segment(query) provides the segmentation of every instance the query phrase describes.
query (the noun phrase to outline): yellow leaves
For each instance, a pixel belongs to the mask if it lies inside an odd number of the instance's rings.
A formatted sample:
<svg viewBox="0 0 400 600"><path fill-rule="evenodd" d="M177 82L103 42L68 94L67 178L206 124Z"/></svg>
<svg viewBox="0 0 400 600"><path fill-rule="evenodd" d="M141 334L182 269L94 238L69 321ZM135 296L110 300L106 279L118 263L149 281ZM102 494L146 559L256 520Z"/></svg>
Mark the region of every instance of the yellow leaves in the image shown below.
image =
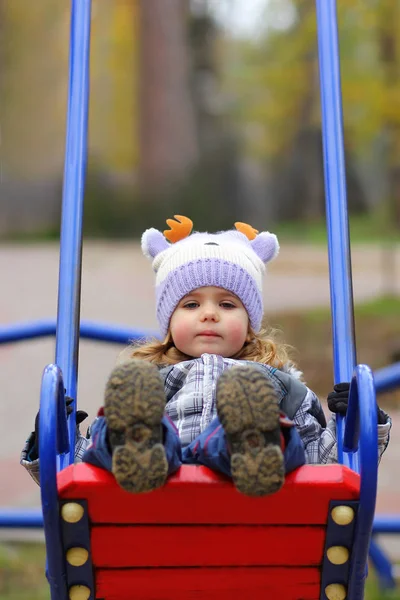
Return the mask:
<svg viewBox="0 0 400 600"><path fill-rule="evenodd" d="M289 146L300 127L313 125L316 120L320 123L319 106L319 87L318 70L315 66L317 49L316 14L309 0L292 0L301 16L286 32L274 32L257 45L253 43L247 55L242 52L242 71L247 69L246 90L246 99L241 105L240 116L242 125L249 125L251 134L246 137L249 153L262 158L282 152ZM400 0L339 0L338 10L344 119L347 136L358 149L373 141L384 127L400 124L400 6ZM395 42L395 64L382 62L382 36L391 37ZM241 99L241 89L236 87L237 97Z"/></svg>
<svg viewBox="0 0 400 600"><path fill-rule="evenodd" d="M27 0L10 0L2 4L2 46L4 55L2 76L3 82L2 111L3 161L6 154L6 171L28 177L46 177L50 174L62 173L67 96L70 13L71 0L40 0L34 3ZM89 134L90 153L100 163L119 175L131 174L138 161L138 110L137 106L138 74L137 60L138 32L138 0L92 0L91 62L91 87L89 117Z"/></svg>
<svg viewBox="0 0 400 600"><path fill-rule="evenodd" d="M2 3L2 86L2 143L3 169L17 178L46 177L63 168L64 141L63 137L65 123L67 63L68 49L59 40L68 40L69 24L64 18L69 6L68 0L61 0L55 4L53 0L42 0L38 3L25 2L24 0L14 0Z"/></svg>
<svg viewBox="0 0 400 600"><path fill-rule="evenodd" d="M138 0L126 0L115 2L111 0L95 0L93 5L94 13L91 48L91 94L90 117L90 142L96 156L109 170L122 176L131 174L138 161L138 109L137 105L138 75L137 59L138 55Z"/></svg>
<svg viewBox="0 0 400 600"><path fill-rule="evenodd" d="M400 125L400 113L399 109L400 103L400 86L392 86L386 90L384 101L382 104L382 119L389 124L395 125Z"/></svg>

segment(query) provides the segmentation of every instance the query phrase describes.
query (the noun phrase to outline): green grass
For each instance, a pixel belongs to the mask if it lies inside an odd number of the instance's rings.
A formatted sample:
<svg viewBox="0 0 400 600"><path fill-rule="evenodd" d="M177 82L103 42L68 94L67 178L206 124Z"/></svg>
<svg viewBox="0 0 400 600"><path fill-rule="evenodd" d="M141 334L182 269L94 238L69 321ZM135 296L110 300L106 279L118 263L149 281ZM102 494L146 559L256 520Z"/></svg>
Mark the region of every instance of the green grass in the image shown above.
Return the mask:
<svg viewBox="0 0 400 600"><path fill-rule="evenodd" d="M356 304L354 308L355 319L380 318L400 317L400 297L388 296L384 296L361 303ZM329 307L318 307L316 308L304 311L303 315L305 319L311 323L320 322L330 318L331 313Z"/></svg>
<svg viewBox="0 0 400 600"><path fill-rule="evenodd" d="M304 375L305 379L312 389L323 399L330 392L333 384L332 377L333 372L332 333L331 315L329 308L315 308L317 309L278 313L267 315L265 325L278 331L274 338L291 346L290 355ZM357 364L365 363L375 370L398 361L400 354L400 298L385 297L358 304L355 308L355 322L357 353ZM400 390L395 390L380 396L380 406L389 411L400 406Z"/></svg>
<svg viewBox="0 0 400 600"><path fill-rule="evenodd" d="M356 317L399 317L400 313L400 297L388 296L375 299L355 306L355 313Z"/></svg>
<svg viewBox="0 0 400 600"><path fill-rule="evenodd" d="M44 544L38 543L5 543L0 543L0 596L1 600L49 600L50 597L48 585L45 576L45 553Z"/></svg>
<svg viewBox="0 0 400 600"><path fill-rule="evenodd" d="M349 220L351 241L352 244L365 243L400 243L400 230L393 227L390 223L382 214L370 213L363 215L350 216ZM321 219L310 223L297 221L277 223L275 226L270 225L270 230L277 234L281 244L285 242L295 242L321 245L322 244L326 245L327 241L326 224L325 219Z"/></svg>
<svg viewBox="0 0 400 600"><path fill-rule="evenodd" d="M365 591L365 600L400 600L400 588L390 591L382 592L378 587L375 575L372 572L367 581Z"/></svg>
<svg viewBox="0 0 400 600"><path fill-rule="evenodd" d="M50 600L49 588L44 574L45 554L44 545L37 543L17 543L0 543L0 600ZM373 571L370 576L367 582L365 600L400 600L400 589L386 593L379 590Z"/></svg>
<svg viewBox="0 0 400 600"><path fill-rule="evenodd" d="M59 228L52 228L43 230L28 232L17 232L6 234L2 234L1 239L1 243L7 243L24 244L29 245L38 243L59 241L60 237L60 232Z"/></svg>
<svg viewBox="0 0 400 600"><path fill-rule="evenodd" d="M354 307L355 320L363 324L369 319L380 319L384 320L393 319L398 319L400 315L400 297L390 296L383 296L365 302L356 304ZM310 326L325 323L330 323L331 317L331 312L329 307L318 307L307 309L303 311L299 310L294 313L278 313L277 316L270 318L271 321L282 321L283 332L285 328L284 324L288 318L289 321L295 317L300 318L305 324Z"/></svg>

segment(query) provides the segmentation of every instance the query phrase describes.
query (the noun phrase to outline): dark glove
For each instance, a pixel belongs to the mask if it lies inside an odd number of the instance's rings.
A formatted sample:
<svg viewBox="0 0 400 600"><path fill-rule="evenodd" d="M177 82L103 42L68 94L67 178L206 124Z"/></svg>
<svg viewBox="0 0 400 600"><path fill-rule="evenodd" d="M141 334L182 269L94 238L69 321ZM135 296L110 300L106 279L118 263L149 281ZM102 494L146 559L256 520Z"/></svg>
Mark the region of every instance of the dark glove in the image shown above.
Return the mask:
<svg viewBox="0 0 400 600"><path fill-rule="evenodd" d="M38 411L35 420L35 429L33 435L33 440L32 449L29 454L32 461L39 458L39 417L40 411ZM76 413L76 422L77 428L81 422L82 422L88 417L88 413L79 409ZM66 412L67 416L71 414L73 410L71 404L73 403L73 399L67 396L65 398L66 408Z"/></svg>
<svg viewBox="0 0 400 600"><path fill-rule="evenodd" d="M331 412L345 416L347 411L349 395L350 383L340 383L335 385L334 386L334 391L328 394L327 399L329 409Z"/></svg>
<svg viewBox="0 0 400 600"><path fill-rule="evenodd" d="M328 394L327 399L329 409L331 412L345 416L347 412L350 384L348 383L340 383L335 385L334 386L334 391ZM385 424L387 421L386 414L377 405L377 410L378 424Z"/></svg>

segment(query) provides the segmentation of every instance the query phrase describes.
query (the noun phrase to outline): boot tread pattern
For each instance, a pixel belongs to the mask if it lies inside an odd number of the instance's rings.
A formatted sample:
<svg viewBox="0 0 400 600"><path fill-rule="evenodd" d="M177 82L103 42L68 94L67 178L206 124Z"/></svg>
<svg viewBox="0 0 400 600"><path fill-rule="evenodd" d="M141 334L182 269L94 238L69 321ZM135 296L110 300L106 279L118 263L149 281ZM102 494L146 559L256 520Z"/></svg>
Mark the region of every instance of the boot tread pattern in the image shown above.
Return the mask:
<svg viewBox="0 0 400 600"><path fill-rule="evenodd" d="M147 492L164 485L167 476L168 466L162 441L162 430L161 421L164 413L165 401L164 387L156 366L141 360L132 360L116 367L111 374L106 386L104 412L107 423L109 440L113 451L112 464L112 471L119 485L128 492L135 493Z"/></svg>
<svg viewBox="0 0 400 600"><path fill-rule="evenodd" d="M273 385L263 373L252 367L234 367L222 374L217 385L217 412L226 433L231 453L231 471L233 480L237 489L244 494L252 496L261 496L277 492L284 484L284 460L280 446L279 403Z"/></svg>

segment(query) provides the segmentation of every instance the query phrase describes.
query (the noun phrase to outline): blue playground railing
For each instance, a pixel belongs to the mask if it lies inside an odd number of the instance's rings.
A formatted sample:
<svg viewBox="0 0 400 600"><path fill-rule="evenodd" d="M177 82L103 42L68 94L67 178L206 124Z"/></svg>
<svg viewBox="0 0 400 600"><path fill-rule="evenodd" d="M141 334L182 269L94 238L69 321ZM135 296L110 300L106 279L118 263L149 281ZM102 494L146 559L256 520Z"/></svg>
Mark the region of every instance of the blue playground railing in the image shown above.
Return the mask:
<svg viewBox="0 0 400 600"><path fill-rule="evenodd" d="M59 277L55 362L61 370L67 395L76 401L71 404L72 412L68 420L70 449L75 447L75 435L78 364L81 284L82 244L83 206L86 170L89 91L90 82L89 75L91 8L91 0L72 0L71 9L68 103L67 116L65 158L60 246ZM74 463L74 457L72 452L66 454L59 467Z"/></svg>
<svg viewBox="0 0 400 600"><path fill-rule="evenodd" d="M87 339L119 344L127 345L131 342L151 338L158 338L158 333L154 331L147 331L132 329L106 324L87 321L80 322L80 339ZM47 319L25 323L21 323L9 326L0 326L0 345L8 343L23 341L31 339L53 336L56 334L56 320Z"/></svg>
<svg viewBox="0 0 400 600"><path fill-rule="evenodd" d="M40 486L43 516L43 524L46 538L47 576L50 586L52 600L61 600L68 597L66 580L65 567L60 525L59 507L57 487L57 458L61 458L69 452L69 442L63 377L60 369L55 365L49 365L45 368L42 378L39 425L41 435L39 441L40 471Z"/></svg>
<svg viewBox="0 0 400 600"><path fill-rule="evenodd" d="M360 498L358 514L348 590L348 598L363 598L364 582L374 515L377 491L378 471L377 451L378 445L376 396L373 376L370 368L365 365L358 365L355 369L351 383L349 401L344 436L343 454L350 453L356 454L359 449L360 479Z"/></svg>
<svg viewBox="0 0 400 600"><path fill-rule="evenodd" d="M81 321L80 326L80 339L94 340L114 344L128 345L129 343L152 338L158 338L159 334L154 330L144 330L127 328L111 324L88 321ZM55 335L56 331L56 319L47 319L4 326L0 326L0 345L13 343L38 338L51 337ZM374 380L376 393L388 392L400 387L400 362L398 362L374 371Z"/></svg>
<svg viewBox="0 0 400 600"><path fill-rule="evenodd" d="M351 381L356 361L352 280L348 214L346 190L341 87L338 32L336 12L336 0L317 0L316 5L317 14L321 108L327 228L331 302L334 379L335 383ZM359 472L359 465L354 464L352 454L347 457L342 454L343 425L344 419L339 416L337 420L338 454L339 461Z"/></svg>
<svg viewBox="0 0 400 600"><path fill-rule="evenodd" d="M90 321L81 321L80 326L80 339L94 340L114 344L129 345L129 343L152 338L158 338L159 334L154 330L144 330L127 328L107 323L94 322ZM38 338L51 337L55 335L56 331L56 319L46 319L4 326L0 326L0 345L8 344ZM378 369L373 373L376 393L388 392L400 387L400 362Z"/></svg>

